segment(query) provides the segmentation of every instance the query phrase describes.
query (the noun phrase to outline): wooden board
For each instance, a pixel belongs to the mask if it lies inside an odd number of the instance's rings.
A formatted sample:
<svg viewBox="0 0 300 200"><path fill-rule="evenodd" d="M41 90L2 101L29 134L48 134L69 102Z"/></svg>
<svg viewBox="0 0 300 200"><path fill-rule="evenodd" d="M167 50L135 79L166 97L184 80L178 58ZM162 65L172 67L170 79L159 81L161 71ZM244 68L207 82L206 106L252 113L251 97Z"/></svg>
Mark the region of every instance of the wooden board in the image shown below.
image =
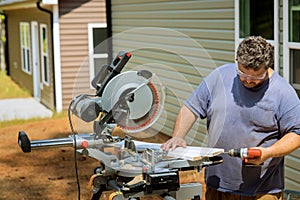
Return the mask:
<svg viewBox="0 0 300 200"><path fill-rule="evenodd" d="M197 147L193 146L187 146L186 148L180 147L178 147L174 150L169 150L167 156L171 157L182 158L188 160L197 161L195 160L200 160L205 157L211 157L224 153L224 149L218 148Z"/></svg>

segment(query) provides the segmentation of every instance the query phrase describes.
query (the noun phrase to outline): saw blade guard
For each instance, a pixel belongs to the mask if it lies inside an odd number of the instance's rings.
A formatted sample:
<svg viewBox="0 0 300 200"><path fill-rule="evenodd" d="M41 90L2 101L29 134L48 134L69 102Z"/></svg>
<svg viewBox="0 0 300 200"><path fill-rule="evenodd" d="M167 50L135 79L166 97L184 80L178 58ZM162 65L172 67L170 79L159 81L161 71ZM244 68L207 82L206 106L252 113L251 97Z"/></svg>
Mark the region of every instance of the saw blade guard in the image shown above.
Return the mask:
<svg viewBox="0 0 300 200"><path fill-rule="evenodd" d="M143 131L151 127L160 117L163 110L165 98L165 91L163 85L157 76L149 71L145 70L141 70L139 71L128 71L115 76L104 89L102 97L102 109L108 112L112 110L113 117L117 125L130 135L136 137L135 133ZM148 135L149 137L153 135Z"/></svg>

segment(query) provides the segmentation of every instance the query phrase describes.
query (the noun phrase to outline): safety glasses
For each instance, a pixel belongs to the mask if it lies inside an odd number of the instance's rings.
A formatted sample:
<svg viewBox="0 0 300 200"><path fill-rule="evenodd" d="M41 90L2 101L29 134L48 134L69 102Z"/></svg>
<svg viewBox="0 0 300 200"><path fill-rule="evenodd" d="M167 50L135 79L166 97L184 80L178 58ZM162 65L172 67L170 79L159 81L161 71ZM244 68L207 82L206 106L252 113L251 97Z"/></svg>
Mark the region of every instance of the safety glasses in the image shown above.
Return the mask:
<svg viewBox="0 0 300 200"><path fill-rule="evenodd" d="M237 74L242 78L254 80L262 80L266 77L267 71L265 71L262 75L258 76L249 75L244 73L245 72L240 71L237 67Z"/></svg>

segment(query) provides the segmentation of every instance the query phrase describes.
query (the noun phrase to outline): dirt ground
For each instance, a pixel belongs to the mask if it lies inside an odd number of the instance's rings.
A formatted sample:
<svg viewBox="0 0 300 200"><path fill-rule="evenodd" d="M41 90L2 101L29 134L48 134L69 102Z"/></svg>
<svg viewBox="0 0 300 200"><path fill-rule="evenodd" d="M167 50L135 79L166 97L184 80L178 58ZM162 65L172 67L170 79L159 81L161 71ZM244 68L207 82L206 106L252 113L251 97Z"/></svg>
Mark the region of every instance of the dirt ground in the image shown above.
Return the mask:
<svg viewBox="0 0 300 200"><path fill-rule="evenodd" d="M76 177L75 179L74 158L74 152L72 147L60 147L34 150L30 153L23 153L17 143L18 133L21 129L26 132L31 140L37 140L68 137L71 134L67 117L60 119L51 119L15 126L0 128L1 143L0 148L1 155L0 160L0 200L49 200L76 200L78 195ZM93 173L94 168L100 165L98 161L89 157L85 159L81 156L77 157L78 171L80 180L81 196L81 200L86 200L90 199L90 191L88 185L90 177ZM145 141L161 143L167 140L167 137L159 135Z"/></svg>

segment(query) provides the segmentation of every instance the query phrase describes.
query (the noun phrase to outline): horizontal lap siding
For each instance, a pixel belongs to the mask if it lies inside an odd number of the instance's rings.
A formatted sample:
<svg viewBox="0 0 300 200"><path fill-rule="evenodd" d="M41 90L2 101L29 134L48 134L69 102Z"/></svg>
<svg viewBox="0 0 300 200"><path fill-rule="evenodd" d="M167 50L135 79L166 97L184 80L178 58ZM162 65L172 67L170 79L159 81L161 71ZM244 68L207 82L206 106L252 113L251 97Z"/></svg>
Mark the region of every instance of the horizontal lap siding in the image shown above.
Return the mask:
<svg viewBox="0 0 300 200"><path fill-rule="evenodd" d="M286 189L298 191L300 192L300 171L299 173L300 165L300 148L292 153L285 157L285 185ZM279 63L280 67L280 74L283 74L283 24L283 0L280 0L280 8L279 13L280 17L279 22L279 36L280 46L279 51L280 55L280 59Z"/></svg>
<svg viewBox="0 0 300 200"><path fill-rule="evenodd" d="M63 108L67 109L72 98L76 95L82 93L90 93L89 67L88 62L88 23L106 23L106 15L105 0L83 0L77 1L69 0L59 1L60 25L61 64L62 74L62 88Z"/></svg>
<svg viewBox="0 0 300 200"><path fill-rule="evenodd" d="M285 158L285 179L286 189L293 190L300 192L300 175L299 171L300 163L300 150L298 147L298 149Z"/></svg>
<svg viewBox="0 0 300 200"><path fill-rule="evenodd" d="M113 48L114 54L121 50L128 50L132 52L133 56L127 65L125 69L146 68L158 74L166 88L166 96L165 109L167 112L167 120L164 125L162 132L168 135L172 134L174 122L180 107L185 100L203 79L209 73L218 66L230 62L234 62L234 1L230 0L217 1L209 0L182 1L146 0L141 1L135 0L112 0L112 16ZM200 120L189 133L187 139L190 144L201 145L205 137L206 127L205 122Z"/></svg>

